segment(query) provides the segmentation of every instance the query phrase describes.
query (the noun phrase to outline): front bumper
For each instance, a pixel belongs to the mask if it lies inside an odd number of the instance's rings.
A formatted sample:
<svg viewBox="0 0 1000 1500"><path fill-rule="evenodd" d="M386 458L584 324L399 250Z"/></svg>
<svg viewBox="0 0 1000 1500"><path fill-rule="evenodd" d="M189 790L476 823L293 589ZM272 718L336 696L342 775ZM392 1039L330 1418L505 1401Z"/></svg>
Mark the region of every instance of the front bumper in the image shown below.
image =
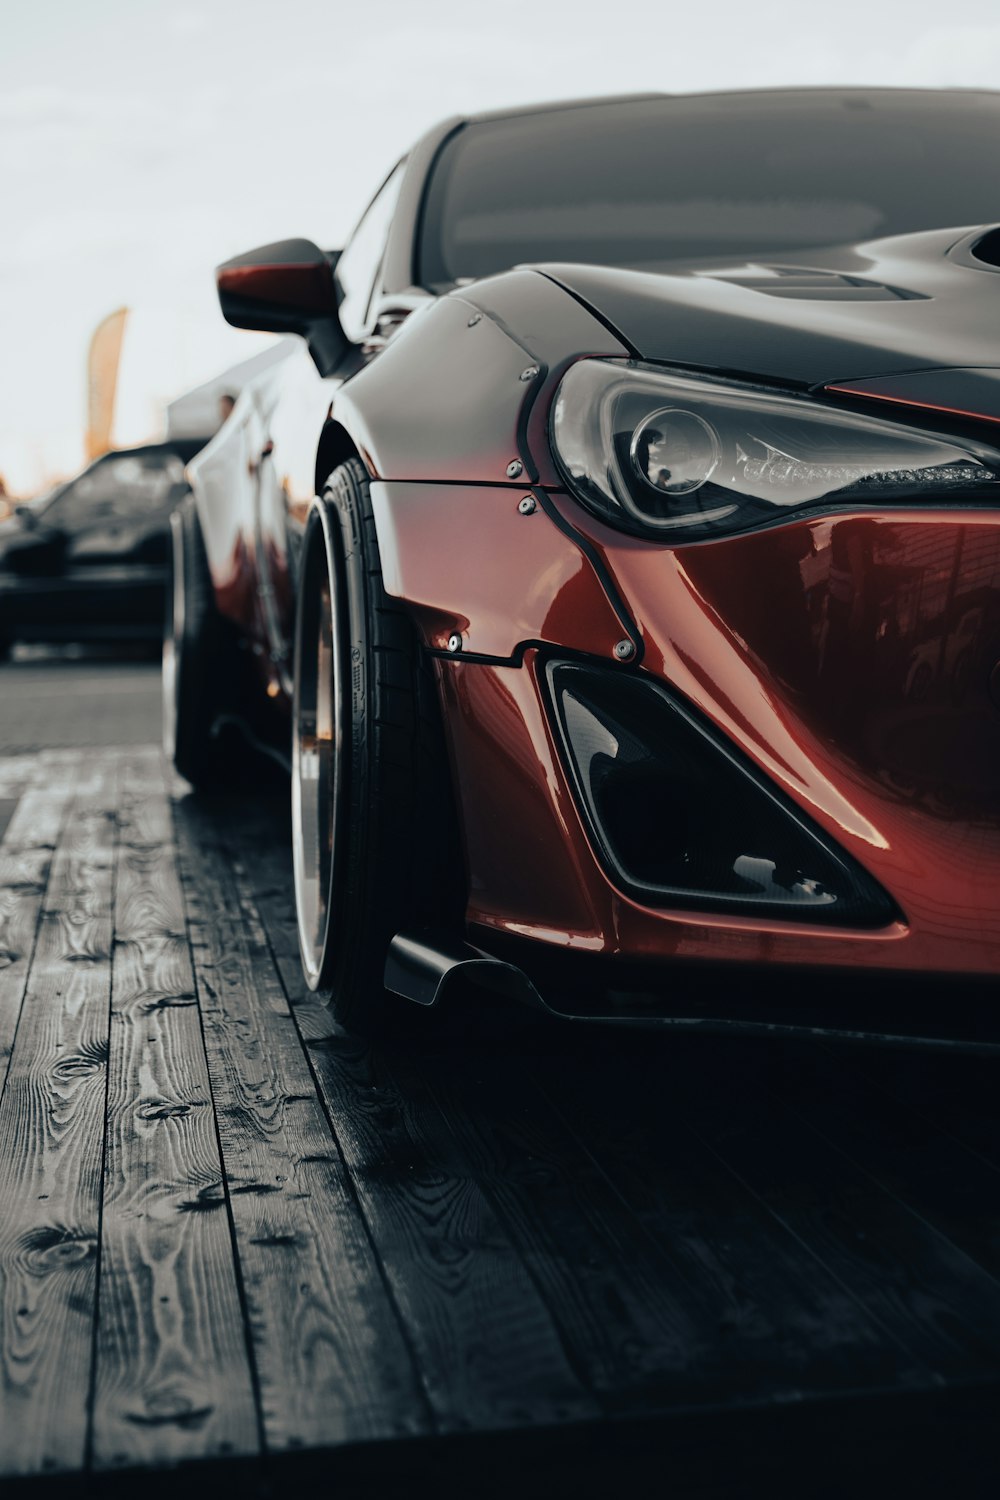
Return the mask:
<svg viewBox="0 0 1000 1500"><path fill-rule="evenodd" d="M164 566L132 565L81 567L50 576L0 574L0 637L10 640L35 641L111 638L126 635L153 640L162 635L168 572Z"/></svg>
<svg viewBox="0 0 1000 1500"><path fill-rule="evenodd" d="M623 538L559 501L596 550L639 625L645 671L683 699L890 896L897 913L880 927L833 926L754 913L680 909L640 900L607 871L567 774L546 700L543 666L554 647L526 649L522 667L467 661L443 662L441 672L469 861L469 921L488 935L528 938L545 947L629 960L988 976L1000 974L1000 718L990 687L1000 655L1000 518L983 512L828 516L729 540L672 550Z"/></svg>

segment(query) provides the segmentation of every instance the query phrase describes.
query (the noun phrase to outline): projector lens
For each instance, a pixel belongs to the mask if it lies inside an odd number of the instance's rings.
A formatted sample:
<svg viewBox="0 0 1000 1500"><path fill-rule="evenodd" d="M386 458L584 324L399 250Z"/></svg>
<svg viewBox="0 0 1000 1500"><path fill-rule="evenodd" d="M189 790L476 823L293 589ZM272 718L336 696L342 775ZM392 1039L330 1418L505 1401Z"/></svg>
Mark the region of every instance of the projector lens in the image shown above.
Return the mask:
<svg viewBox="0 0 1000 1500"><path fill-rule="evenodd" d="M707 421L689 410L665 408L652 414L635 432L631 445L631 460L638 475L655 490L670 495L683 495L693 492L709 480L719 462L720 446L717 434Z"/></svg>

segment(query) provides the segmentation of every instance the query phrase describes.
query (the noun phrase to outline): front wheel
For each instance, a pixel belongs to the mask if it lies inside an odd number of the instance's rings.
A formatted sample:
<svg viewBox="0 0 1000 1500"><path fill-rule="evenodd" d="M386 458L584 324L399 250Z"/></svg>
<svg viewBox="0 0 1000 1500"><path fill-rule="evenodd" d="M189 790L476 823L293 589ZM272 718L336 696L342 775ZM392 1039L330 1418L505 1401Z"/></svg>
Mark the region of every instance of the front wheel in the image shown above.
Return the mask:
<svg viewBox="0 0 1000 1500"><path fill-rule="evenodd" d="M353 458L334 471L308 517L302 548L295 644L295 685L293 711L293 859L300 950L307 984L329 1001L337 1021L353 1030L371 1030L384 1011L383 969L389 940L407 922L428 920L440 894L430 860L435 850L449 846L447 815L441 814L442 758L433 679L408 617L384 591L367 476L361 463Z"/></svg>

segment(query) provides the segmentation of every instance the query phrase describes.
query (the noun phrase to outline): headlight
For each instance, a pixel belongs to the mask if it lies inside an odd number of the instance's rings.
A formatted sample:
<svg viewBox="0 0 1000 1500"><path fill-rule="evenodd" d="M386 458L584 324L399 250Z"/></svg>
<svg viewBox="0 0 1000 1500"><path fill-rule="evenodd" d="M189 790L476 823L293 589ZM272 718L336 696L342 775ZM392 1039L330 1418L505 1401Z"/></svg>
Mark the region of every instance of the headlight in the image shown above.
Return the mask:
<svg viewBox="0 0 1000 1500"><path fill-rule="evenodd" d="M881 421L792 398L670 374L650 365L592 359L573 364L558 388L552 419L552 442L557 461L571 490L615 525L675 542L743 531L819 504L863 505L943 499L1000 498L999 455Z"/></svg>

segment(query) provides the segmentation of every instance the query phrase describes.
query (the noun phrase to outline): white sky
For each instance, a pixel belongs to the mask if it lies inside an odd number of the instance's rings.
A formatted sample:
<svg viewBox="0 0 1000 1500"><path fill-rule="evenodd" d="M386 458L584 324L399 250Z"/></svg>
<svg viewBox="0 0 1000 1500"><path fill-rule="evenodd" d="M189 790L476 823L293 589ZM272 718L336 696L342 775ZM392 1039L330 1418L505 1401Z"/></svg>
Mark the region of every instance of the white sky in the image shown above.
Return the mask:
<svg viewBox="0 0 1000 1500"><path fill-rule="evenodd" d="M340 244L388 167L422 130L441 117L514 103L605 93L827 83L999 86L1000 8L995 0L861 0L548 0L73 0L0 0L0 471L21 494L79 466L82 458L85 354L91 331L102 316L123 303L136 309L126 340L116 437L120 443L155 435L165 401L261 347L261 337L226 329L215 305L212 269L217 262L259 243L301 233L328 247Z"/></svg>

